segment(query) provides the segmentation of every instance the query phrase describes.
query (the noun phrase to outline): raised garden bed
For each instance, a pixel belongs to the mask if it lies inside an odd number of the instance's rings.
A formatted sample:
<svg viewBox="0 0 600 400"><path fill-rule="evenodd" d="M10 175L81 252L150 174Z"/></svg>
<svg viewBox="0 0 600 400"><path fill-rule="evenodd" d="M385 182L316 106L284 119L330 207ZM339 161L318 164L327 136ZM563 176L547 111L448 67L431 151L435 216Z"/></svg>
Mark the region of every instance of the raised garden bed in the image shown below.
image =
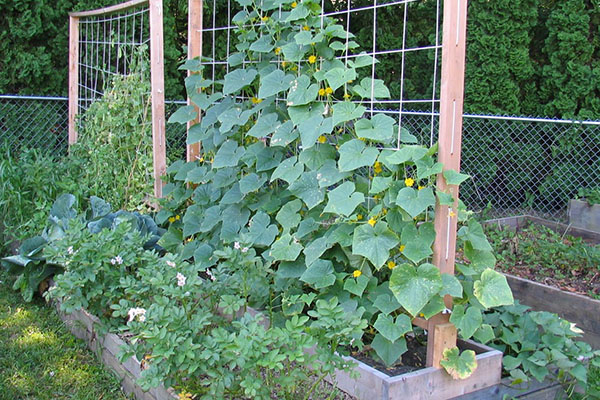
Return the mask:
<svg viewBox="0 0 600 400"><path fill-rule="evenodd" d="M600 204L594 204L590 205L586 200L582 200L573 199L569 201L568 210L569 224L574 227L598 233L600 236Z"/></svg>
<svg viewBox="0 0 600 400"><path fill-rule="evenodd" d="M598 313L600 309L600 301L592 298L600 288L600 270L595 271L588 267L568 263L561 269L559 265L546 266L533 264L529 265L527 260L521 260L514 264L499 259L498 268L506 273L507 279L515 297L523 304L530 306L533 310L553 312L565 319L574 323L584 331L583 340L596 348L600 348L600 317ZM566 225L529 216L520 216L486 221L487 225L498 226L511 229L520 232L533 224L546 227L559 234L563 244L573 242L567 235L577 237L592 245L600 243L600 234ZM510 246L520 246L519 241L515 240ZM528 237L527 240L536 240L536 237ZM544 253L543 248L538 251ZM555 273L552 268L557 268Z"/></svg>
<svg viewBox="0 0 600 400"><path fill-rule="evenodd" d="M464 400L503 399L506 394L512 398L531 399L552 399L563 390L559 384L549 382L525 384L518 386L512 385L508 379L500 380L501 352L470 341L459 341L461 348L472 349L479 353L477 357L479 365L473 376L463 381L452 380L442 369L428 368L396 376L390 376L360 361L354 360L357 364L356 369L361 375L358 380L351 379L348 373L337 372L336 377L338 388L360 399L445 399L454 398ZM96 325L101 322L94 316L82 310L68 315L59 311L60 303L55 304L61 318L76 337L86 341L89 347L101 357L102 362L120 377L123 390L127 393L132 394L139 400L173 400L179 398L171 388L167 389L162 386L145 392L135 383L142 370L141 364L134 356L121 364L116 356L124 342L117 335L110 333L103 336L98 335Z"/></svg>

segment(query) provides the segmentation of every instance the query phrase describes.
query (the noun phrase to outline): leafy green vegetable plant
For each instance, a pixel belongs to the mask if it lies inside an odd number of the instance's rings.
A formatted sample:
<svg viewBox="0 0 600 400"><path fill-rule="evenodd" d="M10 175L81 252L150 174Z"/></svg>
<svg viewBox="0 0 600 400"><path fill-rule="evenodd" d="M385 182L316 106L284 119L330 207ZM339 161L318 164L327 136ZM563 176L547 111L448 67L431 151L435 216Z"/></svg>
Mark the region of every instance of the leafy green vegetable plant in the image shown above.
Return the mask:
<svg viewBox="0 0 600 400"><path fill-rule="evenodd" d="M141 48L133 59L130 74L113 76L101 99L94 102L82 116L81 121L82 128L77 141L70 149L71 157L79 160L84 166L80 183L89 188L91 193L106 200L118 209L136 210L142 207L152 192L153 184L152 144L151 135L150 83L146 48Z"/></svg>
<svg viewBox="0 0 600 400"><path fill-rule="evenodd" d="M444 170L435 159L436 149L415 145L415 137L404 130L399 132L394 119L384 113L367 114L366 100L390 98L389 91L381 80L365 78L355 82L360 70L376 61L364 53L341 62L347 48L356 48L352 35L330 18L320 18L320 4L314 1L294 2L266 2L261 8L249 0L239 0L244 9L233 18L238 30L237 52L228 57L229 71L222 81L212 81L203 76L203 68L197 60L187 61L183 67L194 73L185 80L190 99L205 112L200 123L191 128L187 143L201 142L204 153L199 161L191 163L177 162L168 168L167 196L157 220L169 228L159 244L193 262L218 266L223 260L223 249L237 242L260 255L262 267L275 276L275 284L266 309L276 320L318 312L319 305L332 301L347 313L360 315L374 332L354 336L353 346L369 344L387 365L394 364L406 350L405 334L413 329L409 321L418 316L430 317L445 310L443 296L450 295L466 314L454 316L455 323L470 327L458 330L465 339L481 330L482 312L488 308L512 303L512 296L504 277L493 270L495 260L482 229L463 208L452 210L453 217L465 223L459 235L471 263L462 267L459 276L443 275L430 263L435 233L432 222L435 201L454 206L453 197L434 189L435 176ZM197 117L193 106L184 106L171 117L170 122L186 123ZM469 177L452 170L443 172L448 184L459 184ZM456 362L449 358L447 365L452 368Z"/></svg>

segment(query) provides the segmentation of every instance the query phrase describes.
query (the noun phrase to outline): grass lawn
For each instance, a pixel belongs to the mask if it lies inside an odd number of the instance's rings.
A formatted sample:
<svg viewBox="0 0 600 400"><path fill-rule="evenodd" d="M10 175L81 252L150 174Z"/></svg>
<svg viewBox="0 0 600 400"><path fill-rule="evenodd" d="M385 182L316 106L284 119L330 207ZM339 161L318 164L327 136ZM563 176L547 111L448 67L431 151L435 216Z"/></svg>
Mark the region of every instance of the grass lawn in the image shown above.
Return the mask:
<svg viewBox="0 0 600 400"><path fill-rule="evenodd" d="M38 399L75 399L79 400L120 399L129 399L120 389L119 382L111 372L103 368L93 353L88 350L83 341L76 338L67 330L53 309L45 305L43 299L37 298L31 303L24 302L19 294L13 291L11 287L13 280L5 271L0 268L0 400Z"/></svg>

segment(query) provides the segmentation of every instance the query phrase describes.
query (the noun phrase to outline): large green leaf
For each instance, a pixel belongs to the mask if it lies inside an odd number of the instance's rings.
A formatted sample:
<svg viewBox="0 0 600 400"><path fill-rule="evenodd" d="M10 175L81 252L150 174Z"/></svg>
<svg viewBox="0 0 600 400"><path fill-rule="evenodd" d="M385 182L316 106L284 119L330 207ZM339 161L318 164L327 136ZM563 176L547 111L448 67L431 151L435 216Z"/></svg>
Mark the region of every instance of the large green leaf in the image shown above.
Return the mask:
<svg viewBox="0 0 600 400"><path fill-rule="evenodd" d="M402 338L394 342L391 342L383 337L381 334L376 334L372 342L371 346L386 365L389 366L393 365L407 350L406 340Z"/></svg>
<svg viewBox="0 0 600 400"><path fill-rule="evenodd" d="M285 74L281 69L277 69L272 72L264 77L261 78L259 90L258 97L262 99L275 95L283 91L288 90L290 86L292 81L294 80L294 76L290 74Z"/></svg>
<svg viewBox="0 0 600 400"><path fill-rule="evenodd" d="M486 252L494 251L489 243L483 229L482 225L474 219L470 219L468 222L468 225L461 227L458 232L458 235L461 239L470 243L473 249Z"/></svg>
<svg viewBox="0 0 600 400"><path fill-rule="evenodd" d="M294 129L294 125L292 121L287 121L281 125L276 128L271 138L270 146L277 146L284 147L294 141L298 136L298 130Z"/></svg>
<svg viewBox="0 0 600 400"><path fill-rule="evenodd" d="M355 192L355 186L353 182L346 181L334 189L328 192L328 196L329 200L324 210L326 212L332 213L344 216L348 216L352 214L355 208L364 201L364 195L359 192Z"/></svg>
<svg viewBox="0 0 600 400"><path fill-rule="evenodd" d="M193 105L187 105L179 108L170 116L167 122L170 123L175 123L184 124L191 121L197 117L197 112Z"/></svg>
<svg viewBox="0 0 600 400"><path fill-rule="evenodd" d="M332 118L323 118L320 114L302 122L298 126L298 131L299 129L303 149L308 149L315 145L320 135L326 134L330 134L333 129Z"/></svg>
<svg viewBox="0 0 600 400"><path fill-rule="evenodd" d="M469 175L460 173L454 170L447 170L443 172L443 175L448 185L459 185L470 177Z"/></svg>
<svg viewBox="0 0 600 400"><path fill-rule="evenodd" d="M471 350L465 350L459 356L459 349L456 347L445 349L443 353L443 359L439 362L445 370L451 375L453 379L466 379L474 372L477 367L475 352Z"/></svg>
<svg viewBox="0 0 600 400"><path fill-rule="evenodd" d="M256 246L269 246L274 240L278 233L278 229L276 225L270 224L271 220L267 213L260 211L254 215L250 221L248 235L250 242Z"/></svg>
<svg viewBox="0 0 600 400"><path fill-rule="evenodd" d="M273 243L269 252L269 255L272 256L275 261L295 261L302 250L302 245L295 240L289 233L286 233Z"/></svg>
<svg viewBox="0 0 600 400"><path fill-rule="evenodd" d="M319 187L323 188L328 187L335 184L341 180L346 178L351 174L347 172L340 172L337 167L335 160L331 159L326 159L321 167L317 170L317 178L319 183Z"/></svg>
<svg viewBox="0 0 600 400"><path fill-rule="evenodd" d="M344 143L340 146L339 151L340 157L338 163L339 170L343 172L352 171L361 167L373 165L379 153L377 149L373 147L367 147L363 141L356 139Z"/></svg>
<svg viewBox="0 0 600 400"><path fill-rule="evenodd" d="M243 155L245 151L244 147L239 147L236 141L228 140L222 144L217 152L214 159L212 166L214 168L233 167L237 165L240 159Z"/></svg>
<svg viewBox="0 0 600 400"><path fill-rule="evenodd" d="M300 280L307 283L316 289L324 288L333 285L335 282L335 278L333 265L331 261L327 260L317 260L310 265L302 275L300 278Z"/></svg>
<svg viewBox="0 0 600 400"><path fill-rule="evenodd" d="M309 265L316 261L326 250L332 247L334 243L332 243L324 237L318 237L315 239L306 246L303 252L305 256L305 261L307 265Z"/></svg>
<svg viewBox="0 0 600 400"><path fill-rule="evenodd" d="M298 199L292 201L285 204L279 211L276 216L276 220L280 223L284 231L288 231L296 227L300 223L301 219L299 212L302 206L302 202Z"/></svg>
<svg viewBox="0 0 600 400"><path fill-rule="evenodd" d="M376 321L373 326L382 336L391 342L394 342L408 332L412 330L412 326L411 319L405 314L401 314L396 317L395 322L391 315L387 315L380 313Z"/></svg>
<svg viewBox="0 0 600 400"><path fill-rule="evenodd" d="M360 83L360 85L356 85L351 89L362 98L390 98L390 93L388 89L384 84L383 80L368 78L363 78Z"/></svg>
<svg viewBox="0 0 600 400"><path fill-rule="evenodd" d="M475 307L470 307L465 311L465 307L459 304L454 306L451 314L450 321L455 325L463 339L470 339L482 323L482 315L480 310Z"/></svg>
<svg viewBox="0 0 600 400"><path fill-rule="evenodd" d="M416 264L428 257L433 253L432 249L432 245L435 239L435 229L432 223L428 222L423 224L417 229L414 224L408 224L403 228L401 236L404 246L403 255Z"/></svg>
<svg viewBox="0 0 600 400"><path fill-rule="evenodd" d="M363 224L355 228L353 236L352 251L353 255L360 255L366 257L379 270L389 258L391 249L398 245L399 241L397 236L390 230L385 222L380 221L373 227L369 224Z"/></svg>
<svg viewBox="0 0 600 400"><path fill-rule="evenodd" d="M432 189L428 187L421 190L418 190L411 187L403 187L398 193L396 200L396 204L409 214L411 217L415 218L429 207L435 206L435 197Z"/></svg>
<svg viewBox="0 0 600 400"><path fill-rule="evenodd" d="M336 67L338 68L333 68L326 72L324 76L327 81L329 85L334 91L345 84L349 81L356 79L356 71L354 68Z"/></svg>
<svg viewBox="0 0 600 400"><path fill-rule="evenodd" d="M361 297L369 282L369 278L364 275L361 275L357 278L349 278L345 281L343 289L359 297Z"/></svg>
<svg viewBox="0 0 600 400"><path fill-rule="evenodd" d="M274 132L279 128L281 124L276 113L267 113L260 116L256 122L252 127L247 133L247 135L258 138L263 138Z"/></svg>
<svg viewBox="0 0 600 400"><path fill-rule="evenodd" d="M380 113L375 115L368 119L364 118L357 121L355 125L356 133L358 137L368 139L379 142L387 142L394 136L394 130L395 120L384 114Z"/></svg>
<svg viewBox="0 0 600 400"><path fill-rule="evenodd" d="M304 201L309 210L321 203L324 199L325 194L323 189L319 188L316 171L311 171L304 174L289 187L290 192Z"/></svg>
<svg viewBox="0 0 600 400"><path fill-rule="evenodd" d="M388 156L383 160L385 164L391 165L395 165L402 164L408 162L415 162L421 159L426 156L428 150L422 146L410 145L403 145L399 150L395 151Z"/></svg>
<svg viewBox="0 0 600 400"><path fill-rule="evenodd" d="M400 306L395 297L388 294L380 294L376 299L373 305L375 307L383 313L387 315L397 310Z"/></svg>
<svg viewBox="0 0 600 400"><path fill-rule="evenodd" d="M297 125L317 115L323 115L325 108L322 102L317 102L302 106L293 106L288 107L288 112L293 124Z"/></svg>
<svg viewBox="0 0 600 400"><path fill-rule="evenodd" d="M251 173L240 179L239 184L240 190L243 195L256 191L263 186L267 179L266 175L262 174L259 177L256 173Z"/></svg>
<svg viewBox="0 0 600 400"><path fill-rule="evenodd" d="M253 82L256 77L258 73L255 69L237 69L225 75L224 81L223 92L225 95L234 93L238 91L244 87L249 85Z"/></svg>
<svg viewBox="0 0 600 400"><path fill-rule="evenodd" d="M396 267L392 272L389 284L390 289L398 301L411 315L416 316L421 310L443 287L442 279L438 268L431 264L426 263L416 268L409 264L403 264Z"/></svg>
<svg viewBox="0 0 600 400"><path fill-rule="evenodd" d="M289 184L291 184L297 180L301 176L304 171L304 164L300 162L297 162L297 156L293 156L280 163L278 167L274 171L271 177L271 182L277 179L281 179L285 181Z"/></svg>
<svg viewBox="0 0 600 400"><path fill-rule="evenodd" d="M287 98L287 106L296 106L305 105L312 102L317 99L319 87L316 83L310 84L310 78L306 75L302 75L292 82Z"/></svg>
<svg viewBox="0 0 600 400"><path fill-rule="evenodd" d="M359 118L363 115L366 110L364 106L357 105L351 102L345 101L347 102L338 102L332 106L333 114L333 127L340 123L355 120Z"/></svg>
<svg viewBox="0 0 600 400"><path fill-rule="evenodd" d="M498 272L488 268L481 275L480 280L475 281L473 292L478 301L485 307L488 308L506 305L512 305L514 302L513 294L507 282L506 277Z"/></svg>
<svg viewBox="0 0 600 400"><path fill-rule="evenodd" d="M249 50L261 53L267 53L272 51L274 47L274 46L271 40L271 36L269 35L265 35L263 36L251 43Z"/></svg>

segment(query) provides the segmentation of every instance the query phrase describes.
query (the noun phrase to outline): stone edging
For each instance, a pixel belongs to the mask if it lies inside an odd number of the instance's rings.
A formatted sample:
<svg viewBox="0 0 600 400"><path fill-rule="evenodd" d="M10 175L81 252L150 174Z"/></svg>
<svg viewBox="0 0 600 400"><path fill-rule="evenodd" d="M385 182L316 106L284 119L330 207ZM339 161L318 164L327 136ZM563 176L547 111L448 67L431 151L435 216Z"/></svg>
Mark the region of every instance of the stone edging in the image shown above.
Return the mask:
<svg viewBox="0 0 600 400"><path fill-rule="evenodd" d="M125 345L124 341L115 334L109 333L103 336L98 335L97 330L95 326L100 324L100 320L95 316L90 314L84 310L75 311L71 314L66 314L60 310L60 302L55 300L54 304L61 319L65 324L74 336L85 341L88 347L97 354L98 354L103 364L112 370L118 376L121 381L121 387L124 392L129 394L133 393L138 400L170 400L179 399L172 388L166 389L163 385L153 388L148 391L143 391L136 381L140 376L142 368L140 363L135 356L128 359L122 363L118 361L117 354L121 347Z"/></svg>

